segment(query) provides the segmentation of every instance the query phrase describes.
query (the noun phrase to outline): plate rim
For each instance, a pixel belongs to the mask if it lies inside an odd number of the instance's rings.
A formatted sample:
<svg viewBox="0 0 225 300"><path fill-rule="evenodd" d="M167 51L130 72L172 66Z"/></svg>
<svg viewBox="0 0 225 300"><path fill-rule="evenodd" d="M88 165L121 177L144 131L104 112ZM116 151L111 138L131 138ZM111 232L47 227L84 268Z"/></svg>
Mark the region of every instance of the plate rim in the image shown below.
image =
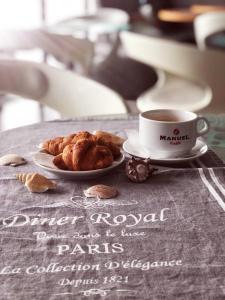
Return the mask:
<svg viewBox="0 0 225 300"><path fill-rule="evenodd" d="M111 165L108 167L100 169L85 171L77 171L63 170L58 168L56 169L50 168L52 167L45 166L41 164L35 159L35 155L39 153L41 153L53 156L54 157L53 155L41 151L37 151L32 155L32 159L35 164L36 165L43 169L56 174L56 173L59 174L67 176L82 177L96 175L101 174L117 167L123 163L125 159L125 155L122 151L119 159L113 161L112 165Z"/></svg>
<svg viewBox="0 0 225 300"><path fill-rule="evenodd" d="M189 161L196 159L206 154L209 149L209 148L206 142L201 138L197 138L196 143L199 141L202 143L202 147L201 148L195 155L187 157L169 158L155 158L155 159L150 157L151 161L156 162L162 162L173 163L177 163ZM140 156L135 155L130 152L129 152L125 149L124 145L129 143L129 139L128 139L123 143L122 147L124 151L130 155L135 156L141 158L147 158L140 155ZM196 146L196 145L195 145L192 149ZM203 149L203 151L200 150Z"/></svg>

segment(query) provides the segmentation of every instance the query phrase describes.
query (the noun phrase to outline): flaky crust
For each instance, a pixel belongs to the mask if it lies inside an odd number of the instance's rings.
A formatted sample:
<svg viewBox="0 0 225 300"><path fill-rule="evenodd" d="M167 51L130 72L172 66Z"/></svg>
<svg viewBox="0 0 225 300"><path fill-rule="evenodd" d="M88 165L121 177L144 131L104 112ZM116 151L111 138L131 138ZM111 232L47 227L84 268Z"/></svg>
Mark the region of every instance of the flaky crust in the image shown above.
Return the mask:
<svg viewBox="0 0 225 300"><path fill-rule="evenodd" d="M111 165L113 161L113 157L111 152L108 147L102 146L103 145L98 145L96 141L85 139L81 139L76 142L76 144L70 144L65 147L63 151L62 155L59 155L54 163L59 167L66 166L67 170L78 171L84 171L100 169L105 168Z"/></svg>
<svg viewBox="0 0 225 300"><path fill-rule="evenodd" d="M98 138L97 136L96 140L98 144L109 148L112 153L114 159L118 159L116 158L120 157L121 153L120 151L120 147L115 144L111 142L107 142L107 141L101 138Z"/></svg>
<svg viewBox="0 0 225 300"><path fill-rule="evenodd" d="M60 153L60 154L54 157L53 160L54 165L58 167L59 169L66 170L68 169L64 162L62 158L62 153Z"/></svg>
<svg viewBox="0 0 225 300"><path fill-rule="evenodd" d="M42 149L46 151L46 152L55 156L58 155L63 152L64 148L68 145L71 144L75 144L78 140L82 139L95 140L95 136L90 133L86 131L80 131L80 132L69 135L65 137L57 137L53 139L45 141L42 145Z"/></svg>
<svg viewBox="0 0 225 300"><path fill-rule="evenodd" d="M57 137L53 139L46 141L42 144L42 149L43 149L48 153L53 155L56 156L62 153L66 146L70 145L71 144L75 144L80 140L86 139L87 140L96 142L98 145L108 147L112 153L114 159L117 159L120 155L120 149L119 142L115 143L112 142L115 136L109 133L108 136L106 132L102 132L100 131L96 132L96 136L86 131L80 131L80 132L69 135L65 137ZM120 138L118 137L118 139L122 139ZM56 164L57 166L57 161Z"/></svg>
<svg viewBox="0 0 225 300"><path fill-rule="evenodd" d="M95 131L94 134L97 138L98 139L100 139L107 143L110 143L115 145L119 147L122 147L122 145L125 140L119 136L111 133L110 132L102 131Z"/></svg>

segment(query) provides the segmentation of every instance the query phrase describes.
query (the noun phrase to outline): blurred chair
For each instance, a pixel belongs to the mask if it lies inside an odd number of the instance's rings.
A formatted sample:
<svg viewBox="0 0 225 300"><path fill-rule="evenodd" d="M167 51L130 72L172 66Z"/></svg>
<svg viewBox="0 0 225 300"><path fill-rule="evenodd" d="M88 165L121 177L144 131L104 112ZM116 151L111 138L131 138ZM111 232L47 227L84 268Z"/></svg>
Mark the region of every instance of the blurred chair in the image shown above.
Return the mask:
<svg viewBox="0 0 225 300"><path fill-rule="evenodd" d="M88 74L93 58L94 50L94 46L92 42L85 39L76 38L72 36L66 35L63 36L51 33L46 32L42 30L12 30L8 31L0 31L0 54L2 57L6 57L10 58L14 57L21 51L28 51L36 49L39 49L43 51L43 59L45 59L50 55L65 65L68 69L79 69L81 74ZM1 113L4 102L5 97L0 94L0 113ZM43 109L41 105L39 105L39 109L40 119L43 120L44 118L44 113Z"/></svg>
<svg viewBox="0 0 225 300"><path fill-rule="evenodd" d="M225 11L223 12L211 12L203 14L197 17L196 18L194 22L194 28L196 41L198 46L201 50L205 50L207 47L214 48L225 49Z"/></svg>
<svg viewBox="0 0 225 300"><path fill-rule="evenodd" d="M153 68L144 64L134 60L124 55L120 40L118 37L117 42L108 56L102 63L93 66L90 72L90 77L104 85L118 92L124 99L129 100L136 100L139 95L148 88L153 86L157 80L157 74Z"/></svg>
<svg viewBox="0 0 225 300"><path fill-rule="evenodd" d="M129 19L129 15L124 11L119 9L109 8L99 8L95 14L82 16L81 17L71 18L67 20L62 21L54 25L47 26L47 30L50 32L59 34L64 35L69 35L76 36L79 34L83 34L84 37L90 38L94 37L95 38L99 35L108 35L119 32L119 31L128 29Z"/></svg>
<svg viewBox="0 0 225 300"><path fill-rule="evenodd" d="M60 70L44 64L12 60L0 60L0 91L21 96L25 98L32 99L50 107L57 111L64 117L73 117L98 115L127 113L127 109L122 99L117 93L102 85L84 77L75 74L68 70Z"/></svg>
<svg viewBox="0 0 225 300"><path fill-rule="evenodd" d="M24 50L28 50L39 49L43 50L45 54L54 56L58 60L64 64L69 67L78 65L81 66L83 73L88 73L89 68L93 58L94 51L94 47L93 43L85 39L78 38L68 35L60 35L47 32L43 30L27 30L19 31L13 30L15 31L0 31L0 52L13 55L18 51Z"/></svg>
<svg viewBox="0 0 225 300"><path fill-rule="evenodd" d="M166 93L159 104L159 108L173 108L175 101L178 108L186 110L211 112L214 113L225 112L225 86L224 82L225 74L225 53L215 50L211 50L200 51L197 47L190 45L162 39L144 36L132 33L124 32L121 36L123 44L129 57L133 58L146 64L165 71L188 81L189 86L193 81L195 85L206 91L203 93L204 97L195 97L194 103L192 100L194 96L190 93L188 97L185 97L186 89L184 87L182 93L177 93L177 88L174 88L169 92L174 94L174 98L178 94L178 98L174 100L170 100ZM157 92L155 92L154 97L149 99L148 106L146 109L156 108L158 103L155 96ZM164 84L156 86L156 90L160 91ZM188 90L191 92L190 87Z"/></svg>
<svg viewBox="0 0 225 300"><path fill-rule="evenodd" d="M197 111L202 109L202 107L208 104L212 97L212 93L210 88L206 85L202 83L198 83L191 80L186 79L165 71L158 69L157 72L158 76L158 80L156 84L151 88L145 92L140 95L137 100L137 106L140 111L145 111L149 109L163 109L167 108L172 109L176 109L193 111Z"/></svg>

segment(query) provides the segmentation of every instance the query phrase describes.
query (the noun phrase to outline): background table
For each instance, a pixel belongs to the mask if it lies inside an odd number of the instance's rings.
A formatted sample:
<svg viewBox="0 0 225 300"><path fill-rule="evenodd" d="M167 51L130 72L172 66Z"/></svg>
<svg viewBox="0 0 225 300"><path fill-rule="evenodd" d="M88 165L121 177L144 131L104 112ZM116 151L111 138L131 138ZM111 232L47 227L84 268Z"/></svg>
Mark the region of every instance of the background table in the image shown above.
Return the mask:
<svg viewBox="0 0 225 300"><path fill-rule="evenodd" d="M118 133L123 136L125 129L137 128L138 123L137 116L122 117L101 118L78 121L59 121L37 124L1 133L0 155L15 152L22 155L28 160L28 164L20 167L0 167L0 196L1 200L0 217L1 260L0 265L0 290L2 299L17 299L21 300L36 299L101 299L105 297L112 300L117 299L224 299L224 246L225 176L222 162L211 152L200 159L186 166L165 167L144 183L136 184L129 181L124 172L124 165L103 177L85 181L74 181L54 178L58 186L56 190L42 194L30 194L21 183L15 179L15 173L24 172L39 172L53 178L51 174L45 173L33 164L31 157L38 144L45 139L58 135L64 135L80 130L102 129ZM94 184L99 183L116 186L120 196L111 200L85 199L83 190ZM216 134L223 132L218 130L224 119L211 117ZM215 143L215 134L208 137L210 142Z"/></svg>

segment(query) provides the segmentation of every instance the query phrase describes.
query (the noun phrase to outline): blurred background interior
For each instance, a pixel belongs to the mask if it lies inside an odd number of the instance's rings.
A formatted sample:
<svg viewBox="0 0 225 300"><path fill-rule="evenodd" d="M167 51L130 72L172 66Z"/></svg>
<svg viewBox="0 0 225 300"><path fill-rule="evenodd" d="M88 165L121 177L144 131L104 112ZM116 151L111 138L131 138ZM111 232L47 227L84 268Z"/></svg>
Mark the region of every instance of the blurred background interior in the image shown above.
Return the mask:
<svg viewBox="0 0 225 300"><path fill-rule="evenodd" d="M120 0L0 0L0 131L37 122L63 117L71 117L142 111L157 108L176 108L204 112L225 112L225 0Z"/></svg>

